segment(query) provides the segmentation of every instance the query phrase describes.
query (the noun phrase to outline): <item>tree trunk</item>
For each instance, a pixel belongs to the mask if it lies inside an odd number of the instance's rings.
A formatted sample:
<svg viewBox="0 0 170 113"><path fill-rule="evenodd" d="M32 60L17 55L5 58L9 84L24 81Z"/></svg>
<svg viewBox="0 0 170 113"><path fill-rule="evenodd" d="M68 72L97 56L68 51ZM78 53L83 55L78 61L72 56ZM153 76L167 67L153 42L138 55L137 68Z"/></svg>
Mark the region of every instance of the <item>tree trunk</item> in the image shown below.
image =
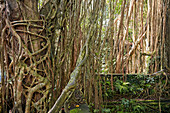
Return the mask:
<svg viewBox="0 0 170 113"><path fill-rule="evenodd" d="M38 111L35 108L40 106L36 106L36 103L40 101L43 96L42 97L43 94L38 90L46 89L48 80L46 78L47 75L43 73L44 72L40 70L44 70L43 66L42 65L46 59L49 53L50 48L49 43L49 39L44 36L44 34L43 27L44 27L43 23L38 14L38 0L26 0L22 1L10 0L6 0L3 14L4 13L3 17L6 27L3 28L2 34L6 35L2 36L2 40L4 40L4 44L5 57L7 68L6 70L7 74L7 81L11 77L15 78L14 79L13 92L14 90L14 98L13 96L14 103L13 112L21 112L19 113L25 112L27 113L35 111L34 112ZM6 91L7 98L8 96L9 95L7 91ZM8 84L7 82L7 89L9 89ZM34 102L31 101L34 100Z"/></svg>
<svg viewBox="0 0 170 113"><path fill-rule="evenodd" d="M165 49L166 57L167 61L164 61L168 63L167 64L165 63L169 69L170 67L170 0L166 0L167 2L166 1L167 5L167 9L164 10L167 10L166 15L166 26L165 30L166 28L165 41L166 39L165 44Z"/></svg>

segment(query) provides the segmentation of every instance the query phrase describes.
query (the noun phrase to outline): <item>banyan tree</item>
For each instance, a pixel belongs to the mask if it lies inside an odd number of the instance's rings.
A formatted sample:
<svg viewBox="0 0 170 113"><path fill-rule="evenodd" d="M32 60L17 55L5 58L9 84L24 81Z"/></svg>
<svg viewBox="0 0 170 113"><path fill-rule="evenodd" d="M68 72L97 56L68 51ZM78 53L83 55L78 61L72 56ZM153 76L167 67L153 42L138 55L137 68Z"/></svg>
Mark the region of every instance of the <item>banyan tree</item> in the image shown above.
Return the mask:
<svg viewBox="0 0 170 113"><path fill-rule="evenodd" d="M102 80L101 73L121 73L123 77L125 74L136 73L152 74L159 71L164 72L170 72L170 27L170 8L169 10L170 0L0 0L0 45L1 89L1 108L2 108L1 112L6 113L10 111L17 113L29 113L37 112L45 113L50 112L58 113L63 105L68 113L68 104L77 87L81 90L83 98L84 98L87 104L94 103L95 105L95 109L101 109L100 105L103 101L102 83L97 81ZM112 86L112 90L114 90L113 83L113 76L111 76L110 81ZM126 76L122 79L125 80Z"/></svg>

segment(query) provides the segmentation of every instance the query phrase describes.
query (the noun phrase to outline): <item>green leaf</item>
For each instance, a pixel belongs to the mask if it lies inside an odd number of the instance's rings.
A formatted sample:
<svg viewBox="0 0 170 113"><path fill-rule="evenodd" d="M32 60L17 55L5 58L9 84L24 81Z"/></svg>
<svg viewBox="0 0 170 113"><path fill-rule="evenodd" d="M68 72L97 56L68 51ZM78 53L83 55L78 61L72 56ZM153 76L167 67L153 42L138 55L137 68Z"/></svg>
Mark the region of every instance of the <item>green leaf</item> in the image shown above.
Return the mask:
<svg viewBox="0 0 170 113"><path fill-rule="evenodd" d="M94 109L94 113L100 112L99 111L99 109Z"/></svg>
<svg viewBox="0 0 170 113"><path fill-rule="evenodd" d="M112 111L109 109L102 109L102 112L106 113L110 113Z"/></svg>
<svg viewBox="0 0 170 113"><path fill-rule="evenodd" d="M131 83L128 82L123 82L123 85L127 85Z"/></svg>
<svg viewBox="0 0 170 113"><path fill-rule="evenodd" d="M125 113L123 111L119 111L116 113Z"/></svg>
<svg viewBox="0 0 170 113"><path fill-rule="evenodd" d="M109 96L108 93L105 93L106 96Z"/></svg>

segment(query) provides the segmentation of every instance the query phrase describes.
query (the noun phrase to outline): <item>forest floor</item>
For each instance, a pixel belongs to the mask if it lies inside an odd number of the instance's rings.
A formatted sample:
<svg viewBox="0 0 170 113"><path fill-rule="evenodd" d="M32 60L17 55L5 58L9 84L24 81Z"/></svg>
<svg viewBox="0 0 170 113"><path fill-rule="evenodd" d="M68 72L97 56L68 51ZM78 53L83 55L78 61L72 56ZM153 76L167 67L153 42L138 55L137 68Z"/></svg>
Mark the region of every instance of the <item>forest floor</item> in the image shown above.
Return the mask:
<svg viewBox="0 0 170 113"><path fill-rule="evenodd" d="M78 108L74 108L70 110L72 111L77 109L77 112L75 113L90 113L90 110L87 104L81 104L81 106L80 104ZM71 113L71 112L70 111L70 113Z"/></svg>

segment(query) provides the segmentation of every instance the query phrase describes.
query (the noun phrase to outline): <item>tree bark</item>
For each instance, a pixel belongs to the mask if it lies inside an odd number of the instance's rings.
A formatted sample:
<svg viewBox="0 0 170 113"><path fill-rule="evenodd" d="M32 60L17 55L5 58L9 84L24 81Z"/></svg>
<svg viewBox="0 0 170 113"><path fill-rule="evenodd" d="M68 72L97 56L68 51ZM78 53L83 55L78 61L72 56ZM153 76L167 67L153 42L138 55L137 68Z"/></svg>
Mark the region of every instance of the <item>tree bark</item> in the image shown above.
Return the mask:
<svg viewBox="0 0 170 113"><path fill-rule="evenodd" d="M167 64L165 63L169 69L170 67L170 0L166 0L167 5L167 9L164 10L167 10L166 13L167 11L166 16L166 26L165 30L166 28L165 38L166 42L165 40L165 46L166 60L168 61L164 61L168 63Z"/></svg>

